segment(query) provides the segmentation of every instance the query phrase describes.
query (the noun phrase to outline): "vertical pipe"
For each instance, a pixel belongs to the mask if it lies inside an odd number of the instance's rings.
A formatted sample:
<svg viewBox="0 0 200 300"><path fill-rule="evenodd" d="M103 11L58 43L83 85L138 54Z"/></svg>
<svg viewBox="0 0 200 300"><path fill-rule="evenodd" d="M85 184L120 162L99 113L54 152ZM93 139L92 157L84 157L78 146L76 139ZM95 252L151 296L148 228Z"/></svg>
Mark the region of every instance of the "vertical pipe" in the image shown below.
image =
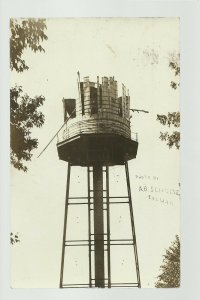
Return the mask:
<svg viewBox="0 0 200 300"><path fill-rule="evenodd" d="M102 166L103 165L97 164L93 166L93 175L94 209L94 245L95 267L95 287L105 287L104 262L104 232L103 211L103 173Z"/></svg>
<svg viewBox="0 0 200 300"><path fill-rule="evenodd" d="M111 276L110 255L110 213L109 196L109 168L110 167L106 166L106 189L107 207L107 251L108 269L108 288L111 288Z"/></svg>
<svg viewBox="0 0 200 300"><path fill-rule="evenodd" d="M132 199L131 195L130 182L128 166L128 164L126 161L125 163L126 178L127 182L128 196L129 200L130 214L131 221L132 233L134 247L135 261L136 265L136 269L138 285L139 289L141 287L140 274L139 267L139 263L137 249L136 237L134 221L133 212Z"/></svg>
<svg viewBox="0 0 200 300"><path fill-rule="evenodd" d="M92 283L91 266L91 199L90 190L91 192L90 183L90 168L88 165L87 169L88 181L88 233L89 249L89 286L92 287Z"/></svg>
<svg viewBox="0 0 200 300"><path fill-rule="evenodd" d="M69 192L70 184L70 175L71 167L70 163L68 163L67 180L66 192L65 205L64 221L63 234L62 252L61 262L60 279L60 288L64 287L63 286L63 277L64 267L65 249L66 231L67 227L67 223L68 205Z"/></svg>
<svg viewBox="0 0 200 300"><path fill-rule="evenodd" d="M81 86L80 79L81 78L77 79L78 91L79 94L77 99L76 100L76 115L77 117L82 115L82 95Z"/></svg>

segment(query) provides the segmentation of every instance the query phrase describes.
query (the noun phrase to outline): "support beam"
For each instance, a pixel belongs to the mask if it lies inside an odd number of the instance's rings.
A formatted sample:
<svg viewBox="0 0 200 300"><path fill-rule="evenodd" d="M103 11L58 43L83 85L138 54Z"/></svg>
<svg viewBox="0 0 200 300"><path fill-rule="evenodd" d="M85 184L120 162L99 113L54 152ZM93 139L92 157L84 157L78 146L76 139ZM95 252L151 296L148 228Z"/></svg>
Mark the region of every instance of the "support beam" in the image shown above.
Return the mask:
<svg viewBox="0 0 200 300"><path fill-rule="evenodd" d="M108 288L111 288L111 265L110 248L110 201L109 196L110 198L109 191L109 168L110 167L106 166L106 194L107 202L106 200L107 210L107 259L108 277Z"/></svg>
<svg viewBox="0 0 200 300"><path fill-rule="evenodd" d="M67 224L68 206L69 197L70 181L70 177L71 167L70 163L68 163L67 180L66 192L65 205L64 221L63 234L62 254L61 261L60 279L60 288L64 287L63 286L63 280L64 268L65 250L65 244L66 236Z"/></svg>
<svg viewBox="0 0 200 300"><path fill-rule="evenodd" d="M136 269L137 277L138 287L141 288L140 273L139 267L139 263L137 249L136 237L134 221L133 211L132 200L130 184L129 171L128 167L128 163L126 160L125 164L125 168L126 176L127 186L129 201L130 215L131 223L132 233L133 241L134 251L135 259Z"/></svg>
<svg viewBox="0 0 200 300"><path fill-rule="evenodd" d="M94 242L95 270L95 287L105 287L104 260L104 230L103 209L103 169L102 165L98 164L97 164L93 166L93 179L94 201Z"/></svg>
<svg viewBox="0 0 200 300"><path fill-rule="evenodd" d="M90 191L91 193L90 180L90 168L88 165L87 169L87 173L88 189L88 239L89 261L89 287L92 287L92 260L91 253L92 249L91 236L91 196Z"/></svg>

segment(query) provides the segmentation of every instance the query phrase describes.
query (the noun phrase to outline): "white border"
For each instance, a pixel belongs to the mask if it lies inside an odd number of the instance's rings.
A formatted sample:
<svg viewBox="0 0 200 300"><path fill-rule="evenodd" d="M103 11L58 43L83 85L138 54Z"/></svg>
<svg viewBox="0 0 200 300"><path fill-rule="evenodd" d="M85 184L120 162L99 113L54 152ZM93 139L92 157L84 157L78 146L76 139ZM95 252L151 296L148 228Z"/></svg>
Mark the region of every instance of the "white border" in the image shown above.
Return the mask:
<svg viewBox="0 0 200 300"><path fill-rule="evenodd" d="M58 0L54 1L46 0L0 0L0 57L1 61L0 84L0 99L1 103L0 116L0 191L1 195L0 220L0 300L29 300L83 299L147 299L179 300L200 299L199 281L200 277L200 236L198 231L199 223L200 200L198 196L198 184L200 160L200 132L199 127L200 97L200 70L200 36L199 32L200 24L200 1L153 1L107 0ZM106 17L181 17L181 23L181 125L182 137L181 149L182 163L182 269L182 276L181 289L106 289L102 290L90 289L62 289L10 289L9 284L9 213L10 209L9 200L9 96L9 45L8 41L9 31L9 17Z"/></svg>

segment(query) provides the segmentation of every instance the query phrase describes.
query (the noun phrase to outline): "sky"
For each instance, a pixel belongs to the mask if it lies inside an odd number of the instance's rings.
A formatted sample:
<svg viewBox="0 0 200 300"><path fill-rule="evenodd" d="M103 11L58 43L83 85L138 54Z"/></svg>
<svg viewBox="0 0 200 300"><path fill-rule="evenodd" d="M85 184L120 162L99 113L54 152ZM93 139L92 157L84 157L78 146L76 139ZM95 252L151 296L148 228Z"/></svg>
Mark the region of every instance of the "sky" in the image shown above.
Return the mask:
<svg viewBox="0 0 200 300"><path fill-rule="evenodd" d="M24 58L30 70L21 73L11 72L11 86L19 83L30 96L44 95L46 99L44 105L41 109L45 116L45 123L42 128L33 130L32 136L39 139L39 147L33 153L32 161L27 163L28 169L27 174L12 168L11 192L12 196L11 226L12 232L19 232L20 242L12 246L11 281L11 287L44 287L54 288L58 287L61 255L67 163L59 160L56 147L56 140L50 145L40 158L36 158L58 129L63 123L62 98L78 98L77 79L77 70L82 77L90 76L91 80L96 80L96 76L114 76L118 83L119 93L122 82L129 89L131 108L149 110L148 114L133 112L131 122L131 130L138 133L139 145L137 158L129 162L129 166L140 268L142 287L154 287L165 250L180 232L180 199L179 195L180 171L179 151L175 149L169 149L159 138L160 131L167 131L156 119L156 115L179 110L179 90L174 90L170 87L170 83L174 78L174 72L168 67L171 53L179 53L179 18L149 18L69 19L46 19L48 40L41 45L45 48L45 53L34 54L29 50L24 51ZM125 275L130 273L128 257L127 253L119 257L119 250L113 253L113 276L117 278L117 274ZM111 169L111 193L121 194L124 190L124 183L125 179L122 167L116 166ZM70 214L71 234L84 235L86 230L84 226L86 219L84 212L78 210ZM82 270L86 268L87 260L80 259L80 252L73 255L67 264L72 277L82 280L85 275L78 271L77 263ZM72 192L78 194L86 191L85 172L84 168L74 168L73 174ZM126 212L114 208L112 215L111 226L118 230L123 224L126 229ZM124 264L116 265L125 259Z"/></svg>

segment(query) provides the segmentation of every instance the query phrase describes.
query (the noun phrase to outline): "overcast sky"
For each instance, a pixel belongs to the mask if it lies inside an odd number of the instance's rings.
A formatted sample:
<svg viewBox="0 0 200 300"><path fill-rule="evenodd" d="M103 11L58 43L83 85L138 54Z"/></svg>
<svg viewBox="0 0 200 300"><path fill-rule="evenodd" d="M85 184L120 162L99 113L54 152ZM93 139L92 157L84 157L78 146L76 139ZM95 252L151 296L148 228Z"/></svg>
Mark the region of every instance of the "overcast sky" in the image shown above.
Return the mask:
<svg viewBox="0 0 200 300"><path fill-rule="evenodd" d="M12 169L12 232L19 232L21 242L12 246L12 287L58 287L61 255L67 163L58 160L56 145L56 139L38 160L37 156L63 122L62 97L73 98L78 97L77 80L77 70L82 77L90 76L92 80L96 80L96 76L114 76L118 82L119 94L123 82L129 90L132 108L149 110L149 114L132 113L132 131L138 133L139 139L139 145L137 158L129 163L140 268L142 287L153 287L159 272L159 268L165 250L179 233L179 196L173 194L173 190L179 190L179 152L175 149L169 149L159 138L159 132L167 130L156 119L155 115L179 110L179 91L171 88L170 83L174 78L174 73L168 66L170 53L179 53L179 20L175 18L134 18L132 19L50 19L46 21L48 41L43 43L46 52L35 54L28 50L24 53L24 57L30 69L20 74L11 72L11 85L20 84L30 96L44 95L46 100L42 110L45 116L45 124L42 128L33 130L33 137L39 138L39 147L34 152L33 161L27 164L29 171L25 173ZM110 173L112 177L111 188L113 192L121 194L124 189L124 177L121 167L114 167ZM85 189L84 168L75 168L73 176L72 190L77 193ZM84 223L86 218L83 212L77 211L71 214L71 225L76 233L84 234ZM113 210L112 226L121 226L119 221L127 216L125 211ZM127 271L128 259L124 264L124 268L120 265L113 270L114 274L119 273L125 275ZM118 258L119 251L113 255L113 267L124 259L123 255ZM75 270L78 255L71 260L71 269ZM84 266L83 261L79 260L78 265ZM75 271L71 271L74 277L78 276Z"/></svg>

